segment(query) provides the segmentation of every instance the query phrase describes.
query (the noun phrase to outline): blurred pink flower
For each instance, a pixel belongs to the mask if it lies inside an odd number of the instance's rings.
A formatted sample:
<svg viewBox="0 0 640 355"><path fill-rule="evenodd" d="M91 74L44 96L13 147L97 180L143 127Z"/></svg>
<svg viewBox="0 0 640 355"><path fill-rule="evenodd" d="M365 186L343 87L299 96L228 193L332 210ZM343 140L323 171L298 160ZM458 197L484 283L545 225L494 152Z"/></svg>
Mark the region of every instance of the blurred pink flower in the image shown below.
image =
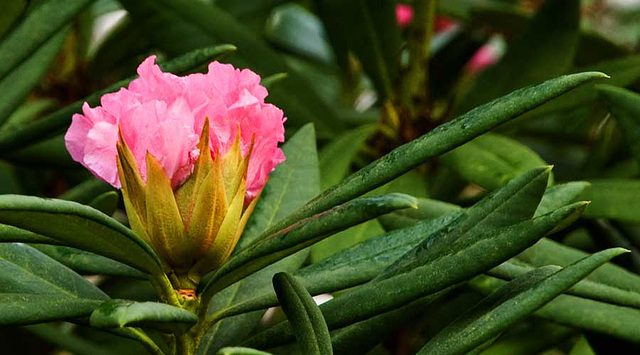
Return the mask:
<svg viewBox="0 0 640 355"><path fill-rule="evenodd" d="M413 9L411 5L403 4L399 4L397 5L396 6L396 19L399 26L403 28L408 26L411 22L413 19Z"/></svg>
<svg viewBox="0 0 640 355"><path fill-rule="evenodd" d="M504 44L499 37L494 37L476 51L467 64L466 69L469 74L477 74L487 68L497 63L505 52Z"/></svg>
<svg viewBox="0 0 640 355"><path fill-rule="evenodd" d="M255 197L266 183L267 175L286 158L277 143L284 141L283 112L275 106L264 102L268 92L260 83L260 77L249 69L239 70L230 65L212 61L206 74L193 74L182 77L163 72L155 63L155 56L149 56L138 68L139 78L132 81L128 87L102 97L100 106L92 108L85 102L82 114L75 114L70 127L65 136L66 146L73 159L86 167L97 177L120 189L116 160L119 125L126 144L132 151L139 168L141 177L146 181L145 155L148 151L159 161L175 189L191 174L195 161L201 153L196 149L206 116L210 122L210 150L214 157L223 156L234 143L239 128L242 154L247 155L253 138L254 146L249 163L247 177L247 200Z"/></svg>

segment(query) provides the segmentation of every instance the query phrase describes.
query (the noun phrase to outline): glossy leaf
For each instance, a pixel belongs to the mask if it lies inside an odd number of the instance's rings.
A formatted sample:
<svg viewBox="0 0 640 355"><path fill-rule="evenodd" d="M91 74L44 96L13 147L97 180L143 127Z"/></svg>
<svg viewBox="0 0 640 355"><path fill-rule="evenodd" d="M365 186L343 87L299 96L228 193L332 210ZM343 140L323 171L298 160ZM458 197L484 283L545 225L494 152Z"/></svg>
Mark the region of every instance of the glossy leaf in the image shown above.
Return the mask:
<svg viewBox="0 0 640 355"><path fill-rule="evenodd" d="M89 4L90 0L50 0L43 1L41 5L37 7L8 35L0 42L0 79L4 79L10 72L23 63L35 52L74 18L76 14Z"/></svg>
<svg viewBox="0 0 640 355"><path fill-rule="evenodd" d="M269 229L264 236L286 227L295 222L361 195L397 177L421 164L430 158L446 152L519 115L592 79L606 77L604 74L592 72L560 77L535 86L518 90L508 95L473 110L447 123L441 125L425 135L398 148L350 176L341 183L329 189L299 210Z"/></svg>
<svg viewBox="0 0 640 355"><path fill-rule="evenodd" d="M78 273L92 275L106 275L130 277L147 280L148 276L144 273L134 268L113 260L96 254L73 248L62 246L39 244L32 244L31 246Z"/></svg>
<svg viewBox="0 0 640 355"><path fill-rule="evenodd" d="M506 227L492 230L478 237L476 242L469 245L456 245L431 263L415 267L409 271L374 282L370 282L324 304L321 307L329 329L336 329L400 307L423 296L435 293L462 282L487 270L527 248L564 220L577 213L579 214L584 207L582 202L555 211L545 216ZM285 322L272 327L247 340L243 345L254 347L269 347L281 344L291 339L292 334L289 325Z"/></svg>
<svg viewBox="0 0 640 355"><path fill-rule="evenodd" d="M61 244L59 241L22 229L14 227L10 225L0 224L0 242L11 242L34 243Z"/></svg>
<svg viewBox="0 0 640 355"><path fill-rule="evenodd" d="M459 354L470 350L499 334L521 319L527 316L563 292L595 269L614 257L629 251L618 248L603 251L583 259L565 268L559 270L552 266L538 268L515 279L492 294L436 335L419 351L417 355L432 354Z"/></svg>
<svg viewBox="0 0 640 355"><path fill-rule="evenodd" d="M48 71L49 67L58 54L69 32L69 28L66 27L61 29L43 44L35 49L31 54L5 74L0 74L0 90L4 94L0 96L0 124L6 122L9 117L23 102ZM3 54L2 49L10 39L9 38L4 42L0 42L0 61L6 60L11 62L11 58L5 58L8 56ZM2 72L2 64L0 64L0 73Z"/></svg>
<svg viewBox="0 0 640 355"><path fill-rule="evenodd" d="M330 235L394 210L415 207L417 203L413 197L401 194L389 194L381 196L362 198L351 201L318 215L301 221L290 228L266 238L258 240L245 248L233 257L221 268L215 273L213 279L204 291L205 298L208 293L215 292L256 271L304 248Z"/></svg>
<svg viewBox="0 0 640 355"><path fill-rule="evenodd" d="M284 144L282 149L287 159L272 172L253 213L238 244L237 249L241 250L257 238L263 231L301 206L320 192L320 177L318 167L318 159L315 144L315 133L312 125L307 125L300 129ZM271 289L272 276L278 272L293 272L299 268L307 257L307 251L303 250L276 263L232 285L213 297L209 308L211 312L239 303L252 297L257 289ZM236 346L242 338L247 336L260 320L265 311L257 311L222 320L216 323L205 335L198 350L197 354L210 354L225 346Z"/></svg>
<svg viewBox="0 0 640 355"><path fill-rule="evenodd" d="M291 276L285 273L279 273L274 276L273 285L281 306L293 328L299 350L304 354L315 355L333 355L330 334L321 311L311 296L303 286Z"/></svg>
<svg viewBox="0 0 640 355"><path fill-rule="evenodd" d="M491 191L503 185L511 179L532 168L547 165L533 150L518 142L504 136L488 133L477 138L443 155L441 159L467 181L471 182Z"/></svg>
<svg viewBox="0 0 640 355"><path fill-rule="evenodd" d="M91 326L99 328L145 327L152 327L167 332L183 332L192 326L197 322L197 316L186 310L166 304L153 302L138 302L123 300L112 300L102 304L101 306L92 312L90 320Z"/></svg>
<svg viewBox="0 0 640 355"><path fill-rule="evenodd" d="M130 230L111 218L92 208L73 202L15 195L2 195L0 199L0 223L7 224L57 240L69 246L88 251L122 262L147 273L156 273L161 271L160 261L151 248Z"/></svg>
<svg viewBox="0 0 640 355"><path fill-rule="evenodd" d="M19 243L0 243L0 280L0 293L49 294L64 297L80 297L89 299L104 300L109 298L103 292L74 272L41 252L27 245Z"/></svg>
<svg viewBox="0 0 640 355"><path fill-rule="evenodd" d="M590 200L591 204L587 210L585 216L593 218L608 218L631 222L635 222L640 221L639 205L640 199L640 181L629 179L600 179L598 180L590 180L591 187L585 191L581 198L586 200Z"/></svg>
<svg viewBox="0 0 640 355"><path fill-rule="evenodd" d="M102 300L68 297L51 294L0 293L0 325L23 325L83 317L88 316L91 312L102 304Z"/></svg>

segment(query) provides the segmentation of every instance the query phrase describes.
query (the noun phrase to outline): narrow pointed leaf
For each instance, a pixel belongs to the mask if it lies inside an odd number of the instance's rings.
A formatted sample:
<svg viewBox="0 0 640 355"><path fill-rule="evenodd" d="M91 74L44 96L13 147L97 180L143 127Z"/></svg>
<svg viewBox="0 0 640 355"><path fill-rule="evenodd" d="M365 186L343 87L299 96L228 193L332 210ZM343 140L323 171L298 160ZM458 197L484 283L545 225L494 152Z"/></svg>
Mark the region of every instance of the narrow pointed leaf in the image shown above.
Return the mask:
<svg viewBox="0 0 640 355"><path fill-rule="evenodd" d="M23 325L55 321L63 319L72 319L87 316L104 302L103 300L89 299L48 294L0 293L0 325Z"/></svg>
<svg viewBox="0 0 640 355"><path fill-rule="evenodd" d="M148 273L161 271L159 259L150 247L130 230L118 222L92 208L76 203L62 200L44 199L30 196L4 195L0 197L0 223L10 225L57 240L66 245L98 254L124 263Z"/></svg>
<svg viewBox="0 0 640 355"><path fill-rule="evenodd" d="M637 161L640 161L640 119L638 115L640 114L640 95L628 90L608 85L600 85L596 87L605 102L609 111L620 125L621 131L629 148Z"/></svg>
<svg viewBox="0 0 640 355"><path fill-rule="evenodd" d="M39 251L27 245L19 243L1 243L0 249L0 293L50 294L65 297L78 297L101 300L108 299L107 295L95 286L70 269Z"/></svg>
<svg viewBox="0 0 640 355"><path fill-rule="evenodd" d="M291 276L285 273L277 273L273 279L273 286L277 295L282 308L293 328L299 349L302 353L312 355L333 355L330 334L322 313L311 296L303 286Z"/></svg>
<svg viewBox="0 0 640 355"><path fill-rule="evenodd" d="M238 280L284 257L292 254L330 235L378 216L399 209L414 207L416 202L413 197L401 194L391 194L374 197L357 199L318 215L302 221L288 229L252 244L230 259L215 275L213 280L204 291L206 299L206 294L220 290Z"/></svg>
<svg viewBox="0 0 640 355"><path fill-rule="evenodd" d="M237 347L226 347L221 349L215 354L220 355L273 355L270 353L249 348Z"/></svg>
<svg viewBox="0 0 640 355"><path fill-rule="evenodd" d="M486 298L476 306L444 329L435 336L419 351L417 355L434 354L457 354L466 352L478 346L504 331L521 319L529 315L542 306L553 299L597 268L616 256L629 251L619 248L600 252L579 261L563 269L550 266L538 268L515 279L511 282Z"/></svg>
<svg viewBox="0 0 640 355"><path fill-rule="evenodd" d="M61 244L61 242L55 239L52 239L26 230L15 227L10 225L0 224L0 242L11 242L34 243Z"/></svg>
<svg viewBox="0 0 640 355"><path fill-rule="evenodd" d="M587 217L612 219L630 222L640 222L640 214L636 212L640 206L640 180L634 179L595 179L589 181L591 186L580 197L581 199L590 200L591 204L584 215Z"/></svg>
<svg viewBox="0 0 640 355"><path fill-rule="evenodd" d="M487 133L455 149L441 157L443 161L467 181L474 183L490 191L502 186L515 177L533 168L548 165L532 149L512 139L497 134Z"/></svg>
<svg viewBox="0 0 640 355"><path fill-rule="evenodd" d="M110 191L102 194L97 197L90 202L88 205L100 211L105 214L110 216L114 213L118 206L119 198L119 194L114 191Z"/></svg>
<svg viewBox="0 0 640 355"><path fill-rule="evenodd" d="M269 235L273 232L286 227L299 220L308 217L363 194L405 173L433 157L444 153L556 97L593 79L606 77L606 75L598 72L589 72L559 77L535 86L524 88L475 109L447 123L443 124L420 138L401 146L352 175L339 184L329 189L299 210L271 228L263 236Z"/></svg>
<svg viewBox="0 0 640 355"><path fill-rule="evenodd" d="M236 249L240 250L250 244L265 230L304 204L320 192L320 181L315 133L312 125L306 125L297 131L282 147L286 160L276 167L275 171L270 174L269 179L263 190ZM247 277L215 295L210 303L210 311L218 310L243 301L252 297L257 289L272 289L271 283L273 275L278 272L292 272L298 269L307 258L307 251L303 250ZM253 330L262 317L265 311L257 311L217 322L207 333L203 339L197 353L199 355L215 353L219 349L226 346L235 346Z"/></svg>
<svg viewBox="0 0 640 355"><path fill-rule="evenodd" d="M575 181L553 186L547 189L534 215L536 217L543 215L563 206L576 202L580 199L583 192L588 189L591 185L589 182L583 181Z"/></svg>
<svg viewBox="0 0 640 355"><path fill-rule="evenodd" d="M195 314L180 308L161 303L151 302L138 302L123 300L112 300L104 303L91 314L90 323L92 327L101 328L144 327L149 327L168 332L184 332L198 321Z"/></svg>
<svg viewBox="0 0 640 355"><path fill-rule="evenodd" d="M584 202L562 208L542 217L487 232L483 235L477 237L477 242L470 245L459 245L463 249L450 250L439 258L428 264L416 267L409 271L375 282L370 282L324 304L321 307L329 329L336 329L400 307L419 298L448 288L486 271L519 253L530 246L561 222L573 214L580 213L584 208ZM243 345L253 347L269 347L278 345L291 339L292 335L289 324L285 322L261 332L246 341Z"/></svg>
<svg viewBox="0 0 640 355"><path fill-rule="evenodd" d="M40 244L32 244L31 246L71 269L81 274L90 275L105 275L129 277L146 280L149 277L144 273L134 268L111 259L92 253L74 248L63 246Z"/></svg>

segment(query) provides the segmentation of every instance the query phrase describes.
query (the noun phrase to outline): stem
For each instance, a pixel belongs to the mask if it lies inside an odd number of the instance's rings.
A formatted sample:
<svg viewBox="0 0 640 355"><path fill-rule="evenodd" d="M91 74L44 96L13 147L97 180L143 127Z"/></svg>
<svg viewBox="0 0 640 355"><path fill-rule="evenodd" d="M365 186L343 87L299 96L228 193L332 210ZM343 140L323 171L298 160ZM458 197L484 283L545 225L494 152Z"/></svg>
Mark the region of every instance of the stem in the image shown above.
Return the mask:
<svg viewBox="0 0 640 355"><path fill-rule="evenodd" d="M141 330L137 328L123 328L122 330L127 332L141 342L150 353L154 355L166 355L157 345L146 333Z"/></svg>
<svg viewBox="0 0 640 355"><path fill-rule="evenodd" d="M158 290L163 300L169 304L178 307L182 308L182 302L178 297L173 287L166 274L160 273L152 276L151 280Z"/></svg>
<svg viewBox="0 0 640 355"><path fill-rule="evenodd" d="M415 16L410 28L411 32L411 37L409 43L410 60L409 71L403 83L402 98L404 105L410 107L415 98L419 98L426 99L428 87L428 74L430 51L430 45L433 32L437 0L416 0L414 11Z"/></svg>

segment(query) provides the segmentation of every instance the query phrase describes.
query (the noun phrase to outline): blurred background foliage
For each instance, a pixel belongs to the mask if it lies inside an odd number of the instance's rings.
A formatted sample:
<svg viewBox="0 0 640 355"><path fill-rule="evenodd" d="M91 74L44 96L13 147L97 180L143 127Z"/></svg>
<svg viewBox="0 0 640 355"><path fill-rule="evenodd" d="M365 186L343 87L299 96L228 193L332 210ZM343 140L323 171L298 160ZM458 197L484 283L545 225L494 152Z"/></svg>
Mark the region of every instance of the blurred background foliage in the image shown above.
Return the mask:
<svg viewBox="0 0 640 355"><path fill-rule="evenodd" d="M583 87L548 103L495 131L460 147L378 189L373 193L402 192L421 198L419 211L395 213L344 231L314 246L309 260L317 261L382 232L466 207L528 169L549 163L555 166L550 184L585 181L574 186L575 198L593 201L583 218L567 230L552 236L558 248L531 252L530 264L562 263L564 255L619 245L636 252L615 260L629 272L640 273L640 172L639 125L619 118L639 106L633 94L614 118L594 86L602 83L637 91L640 77L640 0L543 1L539 0L452 0L409 2L350 0L189 0L1 0L0 23L0 192L65 198L92 204L125 220L116 194L101 195L112 190L71 160L64 147L63 134L82 101L95 106L102 90L112 91L133 75L139 62L152 53L177 75L204 70L211 57L259 72L270 91L268 100L286 111L288 136L310 121L317 129L322 189L326 189L373 160L466 111L516 89L564 74L589 70L603 71L613 78ZM613 345L626 353L638 352L640 317L619 318L620 324L594 323L582 330L558 325L550 315L539 315L511 329L481 354L606 354ZM94 349L78 335L107 345L114 354L139 354L140 346L88 329L53 329L41 325L0 331L1 354L47 353L57 345L99 355L101 349ZM413 320L391 333L371 354L412 354L456 314L481 299L481 293L461 292L426 308L412 308ZM141 299L150 296L146 285L136 281L104 280L103 286L112 295ZM619 311L598 305L582 305L594 318ZM202 49L222 44L231 44L213 55ZM402 18L398 6L413 10L411 19ZM193 67L179 66L186 54ZM25 342L11 342L17 335Z"/></svg>

